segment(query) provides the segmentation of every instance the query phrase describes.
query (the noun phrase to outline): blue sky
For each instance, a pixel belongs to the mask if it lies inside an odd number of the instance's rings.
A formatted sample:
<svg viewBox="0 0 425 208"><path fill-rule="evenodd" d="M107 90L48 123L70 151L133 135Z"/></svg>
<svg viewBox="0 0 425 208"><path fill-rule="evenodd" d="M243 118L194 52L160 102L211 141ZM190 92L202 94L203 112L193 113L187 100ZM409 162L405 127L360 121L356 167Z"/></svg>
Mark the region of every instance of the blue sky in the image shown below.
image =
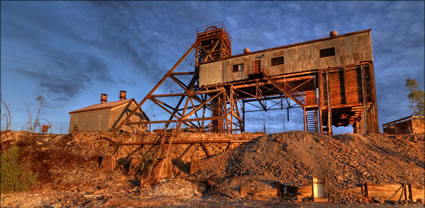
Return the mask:
<svg viewBox="0 0 425 208"><path fill-rule="evenodd" d="M46 1L1 1L1 95L7 102L12 112L14 128L19 130L28 118L25 103L30 104L35 112L36 106L35 96L42 95L47 99L41 117L57 124L55 130L59 132L59 126L63 126L63 132L67 131L70 111L99 102L101 93L107 93L110 100L118 100L119 90L127 90L129 97L140 101L195 40L196 27L216 22L224 22L232 38L232 50L234 55L242 53L243 48L249 47L252 51L327 37L330 31L335 30L340 34L371 28L380 125L411 114L404 84L407 77L415 78L424 89L424 2L375 1L371 2L339 1L313 2L278 1L266 2L207 2L193 1L179 2L163 1L159 2L139 1L122 2ZM276 111L271 113L250 114L247 125L253 131L263 131L263 125L255 125L254 120L261 120L269 125L267 131L282 131L283 126L281 122L285 113ZM285 130L302 129L302 114L296 111L291 111L291 121L285 123ZM154 116L155 112L149 112L149 105L146 109L149 116Z"/></svg>

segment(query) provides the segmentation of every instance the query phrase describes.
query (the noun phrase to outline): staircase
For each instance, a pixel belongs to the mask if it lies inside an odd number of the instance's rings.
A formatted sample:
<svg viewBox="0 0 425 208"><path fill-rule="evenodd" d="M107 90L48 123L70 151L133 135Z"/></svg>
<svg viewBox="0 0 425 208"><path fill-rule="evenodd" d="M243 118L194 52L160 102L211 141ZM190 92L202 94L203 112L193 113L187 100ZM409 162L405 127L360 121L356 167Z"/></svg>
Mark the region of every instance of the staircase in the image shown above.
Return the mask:
<svg viewBox="0 0 425 208"><path fill-rule="evenodd" d="M303 102L296 98L295 98L294 94L299 94L301 93L297 91L292 89L287 89L275 80L269 76L269 72L268 72L267 68L263 68L262 74L264 78L265 78L275 87L280 90L283 94L291 99L295 102L301 107L305 106L304 105Z"/></svg>
<svg viewBox="0 0 425 208"><path fill-rule="evenodd" d="M311 132L318 132L317 126L316 119L315 119L317 115L315 109L305 109L305 125L306 131Z"/></svg>

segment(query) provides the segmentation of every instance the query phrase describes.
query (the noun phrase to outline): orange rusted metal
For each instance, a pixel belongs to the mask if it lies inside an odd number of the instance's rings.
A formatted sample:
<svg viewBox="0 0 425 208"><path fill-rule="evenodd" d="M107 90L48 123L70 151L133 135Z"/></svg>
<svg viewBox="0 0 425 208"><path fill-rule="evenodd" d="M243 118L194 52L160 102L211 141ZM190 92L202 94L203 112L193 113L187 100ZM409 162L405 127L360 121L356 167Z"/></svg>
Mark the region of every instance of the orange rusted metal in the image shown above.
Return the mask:
<svg viewBox="0 0 425 208"><path fill-rule="evenodd" d="M42 133L47 133L49 128L49 126L47 125L42 125Z"/></svg>
<svg viewBox="0 0 425 208"><path fill-rule="evenodd" d="M326 68L314 69L290 73L274 74L273 69L266 66L269 61L264 59L264 53L280 49L326 41L358 34L369 33L369 30L340 35L335 30L330 33L330 37L279 47L253 52L246 50L240 55L232 56L231 39L223 23L217 23L197 28L195 42L191 47L167 73L138 105L138 109L147 101L152 102L170 115L169 119L146 121L130 121L129 119L135 112L131 112L125 120L114 129L118 130L121 125L164 124L165 133L170 123L175 123L177 133L185 127L203 132L213 132L232 133L245 131L245 113L249 112L297 108L302 108L304 112L304 130L332 134L332 126L343 126L352 125L355 132L368 133L374 133L379 132L373 64L372 60L366 60L359 63L343 65ZM199 86L199 69L203 64L245 56L253 54L259 54L255 61L251 61L252 70L248 72L248 78L226 82ZM174 71L193 49L195 52L195 61L193 71ZM166 79L172 81L181 92L153 94ZM164 99L173 97L179 99L177 104L171 104ZM279 58L276 65L285 63L282 55L275 55ZM190 82L185 82L178 76L191 76ZM259 108L254 110L246 110L245 104ZM229 69L235 71L236 67L229 65ZM266 100L275 104L270 105Z"/></svg>

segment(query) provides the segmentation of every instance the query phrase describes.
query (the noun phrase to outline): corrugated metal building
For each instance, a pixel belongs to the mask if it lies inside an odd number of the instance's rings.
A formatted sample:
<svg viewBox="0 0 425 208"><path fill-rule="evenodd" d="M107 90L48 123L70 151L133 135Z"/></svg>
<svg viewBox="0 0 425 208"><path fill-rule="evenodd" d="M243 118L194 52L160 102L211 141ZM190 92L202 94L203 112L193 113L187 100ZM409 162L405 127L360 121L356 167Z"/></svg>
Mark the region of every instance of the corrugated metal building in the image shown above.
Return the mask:
<svg viewBox="0 0 425 208"><path fill-rule="evenodd" d="M410 116L401 119L389 122L385 124L383 124L383 129L384 133L389 134L421 134L425 133L425 117L423 116Z"/></svg>
<svg viewBox="0 0 425 208"><path fill-rule="evenodd" d="M133 109L137 107L137 103L135 99L126 99L126 92L121 90L120 95L120 100L117 101L107 102L107 95L102 93L101 98L101 103L92 105L79 109L69 112L71 116L70 120L69 133L75 130L100 131L108 131L114 128L120 121L124 120ZM134 132L147 131L147 124L142 124L138 126L124 126L119 130L127 132ZM139 108L137 112L131 118L130 122L136 122L145 120L149 120L145 113Z"/></svg>
<svg viewBox="0 0 425 208"><path fill-rule="evenodd" d="M200 86L211 85L249 79L249 74L256 74L265 70L269 75L290 74L326 68L339 67L349 65L359 64L365 61L373 61L370 29L361 31L310 41L247 53L233 56L219 60L206 62L200 65L199 80Z"/></svg>

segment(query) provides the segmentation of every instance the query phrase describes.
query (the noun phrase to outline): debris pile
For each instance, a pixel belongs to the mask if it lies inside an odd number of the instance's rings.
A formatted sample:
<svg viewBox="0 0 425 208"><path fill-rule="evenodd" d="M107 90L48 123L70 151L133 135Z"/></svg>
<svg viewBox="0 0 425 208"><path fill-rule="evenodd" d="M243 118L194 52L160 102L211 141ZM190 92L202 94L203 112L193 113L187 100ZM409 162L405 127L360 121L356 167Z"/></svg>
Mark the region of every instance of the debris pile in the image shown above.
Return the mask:
<svg viewBox="0 0 425 208"><path fill-rule="evenodd" d="M239 176L267 176L269 180L274 180L283 184L296 185L310 184L313 176L327 178L331 201L347 201L347 196L342 195L341 191L349 189L366 182L373 183L407 183L424 185L424 135L414 135L399 137L390 137L378 134L365 135L355 134L348 134L333 136L327 136L303 132L285 132L287 133L274 134L262 137L251 143L242 145L232 150L198 162L196 174L199 180L222 181L230 181ZM218 191L225 195L233 196L234 193L225 189L233 182L215 183ZM243 184L238 181L239 187L233 187L233 191L239 188Z"/></svg>
<svg viewBox="0 0 425 208"><path fill-rule="evenodd" d="M399 183L414 184L424 187L424 175L425 157L424 153L425 135L388 136L379 134L349 134L329 136L304 132L288 132L263 136L224 152L205 159L195 159L190 169L173 158L171 165L173 170L172 176L153 186L146 186L140 178L140 168L149 158L143 157L138 146L125 146L117 150L109 141L96 139L103 135L118 141L134 141L135 135L113 135L108 133L90 132L81 133L77 132L69 135L52 135L30 134L23 132L14 132L2 135L6 148L16 144L21 149L21 161L31 160L33 171L39 173L40 186L26 193L15 193L2 196L5 206L128 206L162 206L166 203L171 204L196 206L200 205L233 206L243 203L274 207L284 202L267 196L276 195L276 187L280 184L303 186L311 185L312 177L326 177L328 182L329 200L333 202L354 203L363 202L361 193L345 192L365 182L380 184L390 183L395 184ZM256 201L247 202L241 198L265 200L264 203ZM186 173L176 175L176 169ZM116 152L115 158L109 157Z"/></svg>

